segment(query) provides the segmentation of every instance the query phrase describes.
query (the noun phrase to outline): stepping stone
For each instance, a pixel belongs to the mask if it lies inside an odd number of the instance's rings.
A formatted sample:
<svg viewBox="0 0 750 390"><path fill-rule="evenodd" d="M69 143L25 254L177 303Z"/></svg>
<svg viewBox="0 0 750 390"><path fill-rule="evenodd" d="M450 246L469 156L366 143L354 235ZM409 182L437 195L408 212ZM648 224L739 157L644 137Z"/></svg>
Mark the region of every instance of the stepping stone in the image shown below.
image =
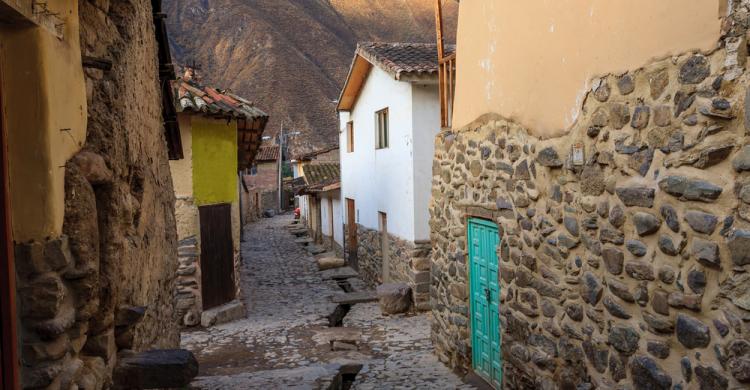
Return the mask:
<svg viewBox="0 0 750 390"><path fill-rule="evenodd" d="M318 264L319 270L323 271L324 270L338 268L346 266L344 258L328 257L323 257L316 260Z"/></svg>
<svg viewBox="0 0 750 390"><path fill-rule="evenodd" d="M358 348L356 344L349 343L340 341L333 341L331 345L331 350L334 351L354 351L358 350Z"/></svg>
<svg viewBox="0 0 750 390"><path fill-rule="evenodd" d="M323 253L327 250L326 249L322 247L317 245L310 244L305 248L310 254L315 255Z"/></svg>
<svg viewBox="0 0 750 390"><path fill-rule="evenodd" d="M295 239L295 243L305 245L312 243L314 241L309 237L303 237L301 238Z"/></svg>
<svg viewBox="0 0 750 390"><path fill-rule="evenodd" d="M323 345L335 342L343 342L352 344L356 344L360 342L362 336L362 332L359 328L343 327L331 327L333 328L328 328L317 331L313 337L313 340L317 343Z"/></svg>
<svg viewBox="0 0 750 390"><path fill-rule="evenodd" d="M350 267L343 267L341 268L332 269L321 272L321 277L325 280L345 280L351 278L356 278L359 276L357 272Z"/></svg>
<svg viewBox="0 0 750 390"><path fill-rule="evenodd" d="M244 305L240 300L234 300L226 304L202 312L201 317L201 325L206 328L212 326L231 322L245 317L246 313Z"/></svg>
<svg viewBox="0 0 750 390"><path fill-rule="evenodd" d="M291 231L292 234L299 237L300 236L306 236L308 235L308 231L305 229L306 230L301 230Z"/></svg>
<svg viewBox="0 0 750 390"><path fill-rule="evenodd" d="M342 294L338 294L333 297L332 298L333 303L340 304L354 304L361 303L378 302L378 294L374 291L358 291L356 292L351 292Z"/></svg>
<svg viewBox="0 0 750 390"><path fill-rule="evenodd" d="M198 373L198 362L192 353L186 350L176 349L172 350L154 350L142 352L118 360L117 366L113 374L116 389L185 388Z"/></svg>

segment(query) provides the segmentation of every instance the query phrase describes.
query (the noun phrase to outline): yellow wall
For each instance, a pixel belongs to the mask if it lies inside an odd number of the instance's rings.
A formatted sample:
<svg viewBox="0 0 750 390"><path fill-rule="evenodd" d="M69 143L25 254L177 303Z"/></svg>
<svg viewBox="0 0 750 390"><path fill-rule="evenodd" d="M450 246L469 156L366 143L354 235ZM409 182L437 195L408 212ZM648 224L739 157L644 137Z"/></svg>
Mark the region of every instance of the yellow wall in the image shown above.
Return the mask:
<svg viewBox="0 0 750 390"><path fill-rule="evenodd" d="M175 209L178 238L180 240L194 236L199 238L199 213L193 198L193 175L192 130L192 118L191 114L185 113L179 113L178 118L183 149L184 158L179 160L173 160L169 162L172 177L176 200Z"/></svg>
<svg viewBox="0 0 750 390"><path fill-rule="evenodd" d="M192 140L192 132L191 115L186 113L181 113L177 116L180 129L184 158L179 160L173 160L169 162L174 185L175 194L177 198L186 197L191 197L193 194L193 179L192 175L193 163Z"/></svg>
<svg viewBox="0 0 750 390"><path fill-rule="evenodd" d="M237 128L236 121L217 120L194 116L192 121L193 186L195 202L198 206L210 204L234 202L238 200L237 174L238 170L237 166L238 162Z"/></svg>
<svg viewBox="0 0 750 390"><path fill-rule="evenodd" d="M78 151L85 140L87 114L85 84L81 61L81 53L79 45L78 1L49 1L50 9L58 13L65 22L62 41L43 28L4 26L0 28L0 67L2 74L3 117L8 132L11 197L14 241L21 242L61 235L64 212L64 166L67 160Z"/></svg>
<svg viewBox="0 0 750 390"><path fill-rule="evenodd" d="M720 8L725 8L726 0L473 0L460 2L457 59L457 80L453 127L459 129L486 113L495 113L519 122L541 137L560 135L575 122L592 78L605 74L637 69L654 59L692 50L709 50L716 47L720 32Z"/></svg>

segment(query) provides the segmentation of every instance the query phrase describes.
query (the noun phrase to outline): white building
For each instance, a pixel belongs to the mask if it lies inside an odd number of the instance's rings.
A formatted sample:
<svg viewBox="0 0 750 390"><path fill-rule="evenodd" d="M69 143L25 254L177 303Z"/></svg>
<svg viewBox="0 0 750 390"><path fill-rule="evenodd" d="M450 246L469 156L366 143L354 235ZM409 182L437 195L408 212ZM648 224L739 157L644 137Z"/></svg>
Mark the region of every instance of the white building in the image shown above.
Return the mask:
<svg viewBox="0 0 750 390"><path fill-rule="evenodd" d="M416 304L419 309L429 309L429 221L428 204L430 199L434 138L440 130L440 107L439 103L437 49L435 44L391 43L361 43L358 47L345 85L339 101L342 195L347 233L345 238L348 258L351 264L357 267L365 280L372 284L396 281L408 282L412 287Z"/></svg>
<svg viewBox="0 0 750 390"><path fill-rule="evenodd" d="M316 243L323 244L326 248L338 254L342 254L344 235L340 190L341 186L340 179L340 162L314 161L307 162L298 164L298 172L304 184L297 191L297 198L299 205L301 218L310 231L310 235Z"/></svg>

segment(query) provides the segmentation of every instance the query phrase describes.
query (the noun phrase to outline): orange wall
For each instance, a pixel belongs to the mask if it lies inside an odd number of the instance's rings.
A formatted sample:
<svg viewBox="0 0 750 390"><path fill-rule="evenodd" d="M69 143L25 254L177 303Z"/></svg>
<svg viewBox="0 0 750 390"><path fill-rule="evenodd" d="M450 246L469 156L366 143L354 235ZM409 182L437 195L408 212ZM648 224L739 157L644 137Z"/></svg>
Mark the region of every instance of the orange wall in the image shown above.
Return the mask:
<svg viewBox="0 0 750 390"><path fill-rule="evenodd" d="M577 119L581 105L594 77L638 68L655 59L692 50L708 51L716 47L720 32L720 17L725 14L726 0L472 0L460 2L458 36L456 97L453 122L455 128L463 127L484 114L492 112L521 123L536 135L546 137L563 134Z"/></svg>

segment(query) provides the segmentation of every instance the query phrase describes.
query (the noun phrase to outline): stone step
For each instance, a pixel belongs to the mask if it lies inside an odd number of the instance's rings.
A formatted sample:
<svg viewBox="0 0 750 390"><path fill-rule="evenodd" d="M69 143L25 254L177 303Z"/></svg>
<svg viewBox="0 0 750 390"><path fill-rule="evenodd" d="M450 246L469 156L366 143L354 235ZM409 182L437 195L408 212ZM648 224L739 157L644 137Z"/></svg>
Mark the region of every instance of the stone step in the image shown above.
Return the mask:
<svg viewBox="0 0 750 390"><path fill-rule="evenodd" d="M295 243L305 245L309 244L313 242L312 238L308 237L303 237L295 239Z"/></svg>
<svg viewBox="0 0 750 390"><path fill-rule="evenodd" d="M350 267L344 267L340 268L337 268L319 272L324 280L345 280L351 278L356 278L359 276L357 272Z"/></svg>
<svg viewBox="0 0 750 390"><path fill-rule="evenodd" d="M175 349L173 350L154 350L141 352L118 360L118 364L114 371L113 378L115 389L145 389L168 388L183 388L189 385L192 379L198 375L198 362L192 353L186 350Z"/></svg>
<svg viewBox="0 0 750 390"><path fill-rule="evenodd" d="M329 345L335 341L356 344L360 342L362 336L362 332L359 328L345 327L330 327L332 328L327 328L316 331L313 336L313 340L320 345Z"/></svg>
<svg viewBox="0 0 750 390"><path fill-rule="evenodd" d="M321 246L310 244L308 244L305 248L309 253L313 255L317 255L326 252L325 248Z"/></svg>
<svg viewBox="0 0 750 390"><path fill-rule="evenodd" d="M244 304L237 299L226 304L204 311L201 316L201 326L206 327L223 324L244 318L246 314Z"/></svg>
<svg viewBox="0 0 750 390"><path fill-rule="evenodd" d="M346 266L344 259L335 257L321 257L316 260L320 271L324 271L323 270L339 268Z"/></svg>
<svg viewBox="0 0 750 390"><path fill-rule="evenodd" d="M378 301L378 294L374 291L355 291L357 292L352 292L340 294L335 295L332 299L333 303L340 304L350 304L365 303L374 302Z"/></svg>

